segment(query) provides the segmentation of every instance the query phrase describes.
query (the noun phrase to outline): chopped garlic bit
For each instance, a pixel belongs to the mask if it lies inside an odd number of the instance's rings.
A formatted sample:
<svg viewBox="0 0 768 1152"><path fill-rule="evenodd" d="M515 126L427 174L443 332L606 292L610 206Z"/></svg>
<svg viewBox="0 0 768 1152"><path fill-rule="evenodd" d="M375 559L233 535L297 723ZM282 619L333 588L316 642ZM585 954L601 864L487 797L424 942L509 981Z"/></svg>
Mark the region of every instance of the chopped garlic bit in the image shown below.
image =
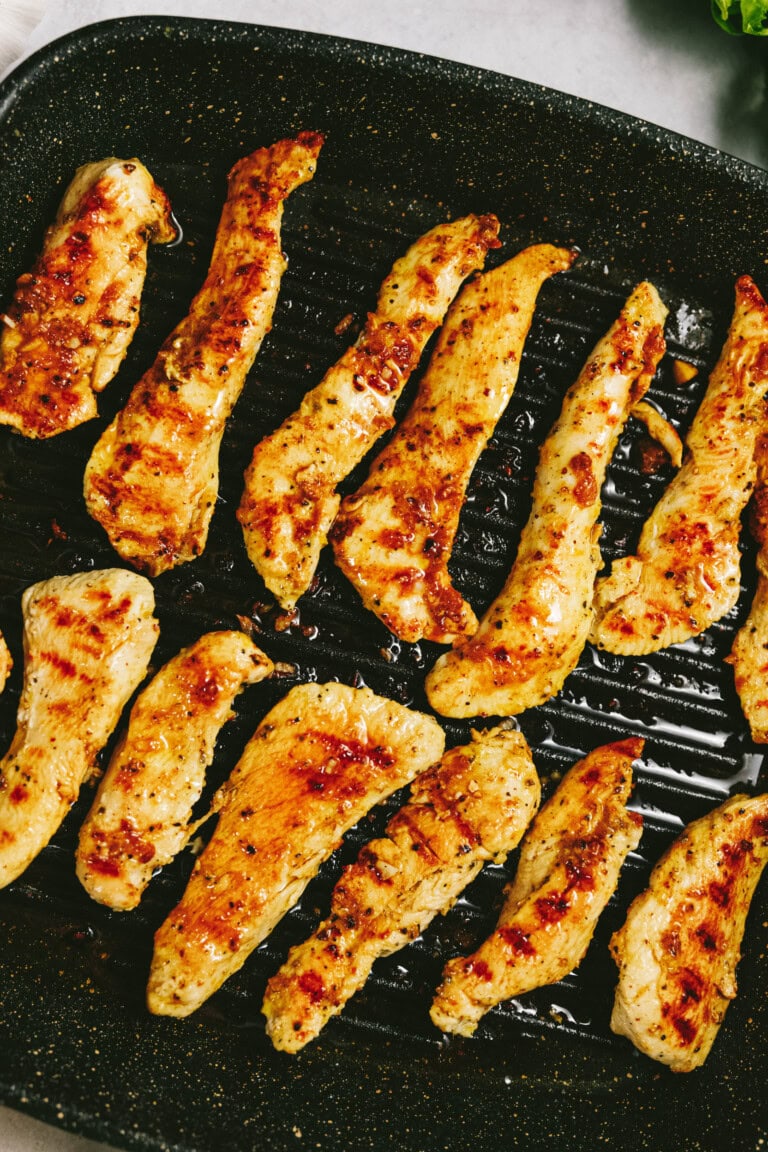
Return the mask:
<svg viewBox="0 0 768 1152"><path fill-rule="evenodd" d="M688 383L698 375L698 369L692 364L686 361L676 359L672 361L672 371L674 380L677 385L683 385Z"/></svg>

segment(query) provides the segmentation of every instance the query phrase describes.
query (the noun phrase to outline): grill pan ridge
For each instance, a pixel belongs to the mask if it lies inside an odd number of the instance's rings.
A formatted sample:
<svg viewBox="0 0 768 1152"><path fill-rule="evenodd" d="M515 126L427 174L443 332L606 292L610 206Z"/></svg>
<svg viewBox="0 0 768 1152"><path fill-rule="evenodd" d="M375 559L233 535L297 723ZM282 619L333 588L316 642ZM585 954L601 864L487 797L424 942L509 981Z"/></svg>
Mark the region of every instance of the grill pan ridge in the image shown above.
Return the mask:
<svg viewBox="0 0 768 1152"><path fill-rule="evenodd" d="M214 22L141 18L93 26L45 49L4 83L0 124L0 186L6 207L0 277L4 300L32 257L74 166L101 155L139 155L169 195L183 232L179 245L152 251L138 334L118 377L100 398L100 419L52 442L33 443L0 429L0 621L17 665L0 704L0 735L6 748L13 731L22 670L19 594L36 579L117 562L103 534L82 507L82 471L93 444L186 306L205 274L228 167L244 152L305 127L328 133L315 179L287 201L282 240L289 259L274 322L223 439L220 495L205 555L154 580L161 630L155 667L208 628L245 626L282 667L274 681L245 691L220 739L206 797L230 770L262 714L294 683L338 678L426 710L423 679L441 648L397 642L362 606L325 551L314 585L291 618L279 613L246 558L234 514L253 443L280 423L352 339L394 258L431 225L470 210L498 213L504 242L489 267L536 239L577 245L581 258L543 287L513 399L472 478L451 567L456 583L480 613L505 580L527 512L537 453L567 388L637 279L651 277L670 308L669 351L649 394L683 432L695 410L728 325L735 275L751 271L765 291L766 174L656 128L519 82L445 62L328 38ZM752 594L754 549L745 534L744 588L736 610L700 637L662 653L631 660L587 649L558 698L518 718L548 792L572 762L596 745L634 733L647 737L633 805L644 813L646 828L582 965L570 978L492 1011L472 1041L441 1040L427 1013L445 959L471 949L490 930L513 865L486 869L451 911L408 948L377 964L368 985L313 1045L293 1061L274 1053L264 1037L259 1008L265 982L326 909L338 870L386 823L401 794L363 820L244 969L189 1021L154 1020L143 1009L143 990L154 930L179 896L193 859L189 851L157 876L136 913L115 915L89 901L74 877L72 851L93 790L87 788L51 845L0 899L5 929L0 1095L38 1115L125 1147L192 1149L322 1147L458 1149L487 1136L498 1147L542 1147L561 1136L590 1149L609 1134L629 1148L709 1148L729 1110L729 1138L751 1148L765 1128L755 1101L768 1068L760 1033L766 1028L766 885L759 890L745 937L739 992L705 1070L677 1078L633 1052L607 1027L616 975L606 944L658 856L683 826L736 791L765 787L762 752L750 740L724 659ZM604 488L602 552L606 563L630 550L671 471L643 476L638 465L641 427L629 423ZM696 364L699 376L681 388L671 377L673 355ZM444 721L448 745L467 740L472 724ZM343 486L350 492L366 473L366 461ZM397 411L415 394L418 372Z"/></svg>

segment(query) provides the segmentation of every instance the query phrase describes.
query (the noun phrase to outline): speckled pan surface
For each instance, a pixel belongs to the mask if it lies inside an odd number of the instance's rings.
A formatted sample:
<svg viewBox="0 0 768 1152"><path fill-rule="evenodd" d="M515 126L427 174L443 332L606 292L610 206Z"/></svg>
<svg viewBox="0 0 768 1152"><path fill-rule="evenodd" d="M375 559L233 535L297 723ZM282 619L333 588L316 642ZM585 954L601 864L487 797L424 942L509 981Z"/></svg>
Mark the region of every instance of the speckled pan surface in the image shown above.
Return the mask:
<svg viewBox="0 0 768 1152"><path fill-rule="evenodd" d="M477 608L484 608L504 578L525 516L536 449L584 358L634 282L650 276L670 305L669 349L700 367L698 380L680 389L664 366L651 395L684 428L689 421L729 320L734 277L748 271L768 290L768 178L765 173L646 124L511 79L426 57L282 30L160 18L118 21L85 29L45 49L7 79L0 94L0 287L4 300L29 262L76 165L109 154L141 157L170 196L183 230L182 244L152 254L140 331L96 421L55 442L33 444L0 430L0 620L17 662L0 705L0 734L5 748L13 729L21 667L19 596L24 586L47 575L114 563L114 554L81 505L81 471L94 442L202 280L229 166L246 151L306 127L327 134L317 174L286 206L284 245L290 261L275 320L223 442L221 497L204 557L155 581L161 632L158 663L207 628L249 621L267 652L291 667L278 681L248 690L221 738L211 786L223 778L266 709L293 683L335 676L424 707L423 676L437 654L435 647L401 645L362 610L327 556L296 620L284 627L245 557L234 515L244 467L255 439L276 425L347 344L393 259L427 226L470 210L495 211L503 222L501 259L532 239L579 245L583 255L572 272L547 284L524 357L518 391L472 482L454 562L455 579ZM187 1022L151 1018L141 999L154 929L178 897L192 862L186 856L157 877L136 914L112 915L88 901L73 875L72 850L88 793L27 874L0 894L0 1097L51 1121L127 1148L195 1150L342 1149L464 1150L470 1147L680 1150L763 1147L768 1066L768 894L764 880L751 914L739 973L740 991L706 1066L696 1074L675 1077L611 1035L608 1026L615 974L606 943L657 856L684 822L708 810L733 790L765 788L762 751L750 743L724 660L754 581L747 542L743 594L736 612L695 642L644 660L605 658L588 649L558 699L519 718L546 785L589 747L630 733L648 737L635 800L646 816L646 832L577 976L490 1014L473 1041L444 1043L428 1022L429 1000L445 958L470 947L491 926L506 874L500 868L481 878L460 905L408 949L378 966L369 987L296 1059L274 1053L264 1036L259 1009L264 982L322 912L338 868L387 817L384 810L355 830L290 915L229 985ZM626 551L669 473L641 476L637 466L638 429L623 437L605 492L604 557ZM448 723L449 744L466 738L468 725Z"/></svg>

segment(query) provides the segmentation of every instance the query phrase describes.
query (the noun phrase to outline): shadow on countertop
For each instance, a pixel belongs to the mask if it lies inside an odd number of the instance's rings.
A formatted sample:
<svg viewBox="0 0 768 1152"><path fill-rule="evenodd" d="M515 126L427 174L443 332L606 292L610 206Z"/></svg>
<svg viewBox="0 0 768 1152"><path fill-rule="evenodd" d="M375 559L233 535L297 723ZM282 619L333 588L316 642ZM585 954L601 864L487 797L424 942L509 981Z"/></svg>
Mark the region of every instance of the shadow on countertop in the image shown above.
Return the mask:
<svg viewBox="0 0 768 1152"><path fill-rule="evenodd" d="M713 72L713 83L721 86L717 102L719 131L731 141L732 148L753 157L754 162L768 169L768 38L745 36L731 36L716 25L710 13L709 0L630 0L624 0L628 13L649 40L656 38L667 47L671 45L690 60L698 58L702 68Z"/></svg>

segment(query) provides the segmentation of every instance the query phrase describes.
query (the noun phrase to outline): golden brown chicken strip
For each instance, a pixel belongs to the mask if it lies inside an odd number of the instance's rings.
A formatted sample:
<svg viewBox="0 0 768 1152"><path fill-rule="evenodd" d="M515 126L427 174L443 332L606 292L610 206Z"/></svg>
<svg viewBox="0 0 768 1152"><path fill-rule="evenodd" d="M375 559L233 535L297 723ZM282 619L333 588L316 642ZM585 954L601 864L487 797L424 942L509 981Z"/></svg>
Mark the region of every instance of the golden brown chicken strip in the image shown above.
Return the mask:
<svg viewBox="0 0 768 1152"><path fill-rule="evenodd" d="M167 243L176 237L168 200L140 161L109 158L79 168L62 201L54 223L47 229L42 252L31 271L19 278L12 303L0 320L0 423L10 425L29 438L46 438L65 431L97 416L96 396L116 374L138 325L140 299L146 272L148 242Z"/></svg>
<svg viewBox="0 0 768 1152"><path fill-rule="evenodd" d="M9 675L13 667L13 659L4 637L0 632L0 694L4 689Z"/></svg>
<svg viewBox="0 0 768 1152"><path fill-rule="evenodd" d="M598 581L595 599L596 616L589 639L610 652L632 655L649 653L697 635L732 609L740 591L739 522L755 481L754 447L761 426L768 383L768 307L752 280L745 276L737 280L735 309L727 339L687 436L685 461L643 527L636 555L614 561L610 575Z"/></svg>
<svg viewBox="0 0 768 1152"><path fill-rule="evenodd" d="M614 892L625 856L638 845L642 830L642 817L626 808L632 786L632 761L642 754L643 740L632 738L597 748L569 771L556 791L538 814L524 840L516 876L509 888L496 930L471 956L448 961L429 1015L442 1031L470 1036L485 1013L500 1002L562 979L582 961L603 908Z"/></svg>
<svg viewBox="0 0 768 1152"><path fill-rule="evenodd" d="M749 523L751 532L759 547L756 560L757 584L747 618L735 637L727 662L733 665L735 686L739 696L744 715L749 724L752 738L756 743L768 743L768 433L762 432L757 439L755 451L756 484L749 511Z"/></svg>
<svg viewBox="0 0 768 1152"><path fill-rule="evenodd" d="M487 861L502 863L521 838L540 802L540 784L525 738L518 732L498 728L473 736L472 744L451 749L436 766L419 777L412 787L410 801L388 822L384 837L365 845L356 862L345 869L335 888L329 916L306 942L291 949L286 963L267 985L263 1008L267 1021L267 1032L276 1048L295 1053L318 1034L325 1024L365 982L376 959L396 951L420 934L437 914L446 912Z"/></svg>
<svg viewBox="0 0 768 1152"><path fill-rule="evenodd" d="M576 252L543 244L533 246L465 286L448 314L412 407L370 469L368 478L356 492L343 500L331 532L335 560L372 612L397 636L411 643L425 639L447 644L477 629L477 619L471 607L452 585L448 565L469 480L475 464L514 392L522 353L541 284L550 276L571 266Z"/></svg>
<svg viewBox="0 0 768 1152"><path fill-rule="evenodd" d="M620 970L611 1023L614 1032L628 1037L640 1051L682 1073L699 1067L709 1054L730 1001L737 995L736 972L749 905L768 857L768 793L753 798L738 794L706 816L691 823L655 866L647 889L632 902L624 926L612 936L611 951Z"/></svg>
<svg viewBox="0 0 768 1152"><path fill-rule="evenodd" d="M463 280L484 263L487 250L498 245L499 222L494 216L470 216L437 227L422 236L393 267L381 286L376 312L369 315L361 335L302 402L297 412L257 445L245 476L245 486L238 513L249 558L282 607L290 610L309 587L340 502L336 487L359 463L381 435L393 426L395 405L428 340L439 324Z"/></svg>
<svg viewBox="0 0 768 1152"><path fill-rule="evenodd" d="M24 625L24 678L17 718L17 728L8 752L0 763L0 887L18 877L50 840L78 796L81 785L94 772L96 756L108 740L127 701L145 675L158 632L152 587L142 576L120 569L108 569L52 578L27 588L22 597Z"/></svg>
<svg viewBox="0 0 768 1152"><path fill-rule="evenodd" d="M598 542L602 484L615 447L633 406L647 389L665 348L663 332L666 309L653 286L644 281L631 294L614 324L597 345L563 402L560 416L542 446L534 484L531 511L520 540L514 566L501 592L486 612L475 634L439 658L426 680L426 691L432 707L445 716L513 715L555 696L579 660L592 622L594 581L602 562Z"/></svg>
<svg viewBox="0 0 768 1152"><path fill-rule="evenodd" d="M148 1007L156 1014L188 1016L233 974L296 901L321 864L340 843L343 836L368 810L440 759L444 745L443 731L433 719L370 692L331 682L323 685L305 684L292 689L263 719L227 783L218 792L213 806L220 813L215 833L196 863L182 899L157 931L148 988Z"/></svg>
<svg viewBox="0 0 768 1152"><path fill-rule="evenodd" d="M280 232L285 197L313 176L323 137L304 131L294 140L284 140L241 159L229 173L228 196L220 219L208 274L187 315L165 341L153 365L134 388L127 403L96 444L85 471L85 498L89 512L104 528L118 554L136 567L153 576L202 554L218 491L218 456L223 430L271 322L286 261L281 249Z"/></svg>
<svg viewBox="0 0 768 1152"><path fill-rule="evenodd" d="M249 638L237 631L208 632L169 661L140 694L132 708L128 728L114 752L86 820L81 827L76 858L77 875L90 896L116 910L136 908L155 870L169 862L184 846L191 833L192 808L202 794L206 771L213 759L216 739L223 724L232 716L232 700L246 686L270 676L274 665Z"/></svg>

